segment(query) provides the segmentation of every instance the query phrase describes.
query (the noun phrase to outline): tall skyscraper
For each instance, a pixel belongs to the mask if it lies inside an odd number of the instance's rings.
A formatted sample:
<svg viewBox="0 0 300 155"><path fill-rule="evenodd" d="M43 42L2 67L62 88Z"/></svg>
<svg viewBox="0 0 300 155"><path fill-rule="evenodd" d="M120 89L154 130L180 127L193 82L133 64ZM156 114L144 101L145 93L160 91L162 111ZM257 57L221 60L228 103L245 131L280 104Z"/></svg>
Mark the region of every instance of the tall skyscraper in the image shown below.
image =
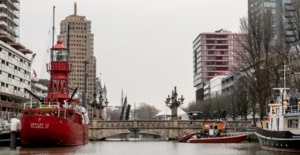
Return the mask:
<svg viewBox="0 0 300 155"><path fill-rule="evenodd" d="M196 87L196 101L202 100L204 97L203 95L204 91L203 86L204 88L205 83L214 77L218 75L227 75L235 71L240 69L245 63L242 57L246 55L246 52L241 43L246 34L237 33L233 33L229 31L225 31L222 29L214 32L204 33L200 33L193 42L193 61L194 67L193 65L194 73L194 87Z"/></svg>
<svg viewBox="0 0 300 155"><path fill-rule="evenodd" d="M260 26L262 20L258 20L264 17L263 16L262 14L269 14L272 22L272 40L271 44L274 45L282 43L283 40L285 40L288 46L292 46L295 42L299 41L297 29L297 25L299 25L297 18L298 18L300 17L297 17L296 2L298 0L248 0L248 16L249 22L253 22L253 26L254 25Z"/></svg>
<svg viewBox="0 0 300 155"><path fill-rule="evenodd" d="M19 0L1 0L0 3L0 31L1 29L0 34L5 35L9 37L15 41L18 40L19 34L19 4L20 4Z"/></svg>
<svg viewBox="0 0 300 155"><path fill-rule="evenodd" d="M58 35L58 39L63 41L69 49L69 61L72 66L72 71L69 75L69 86L72 88L78 88L78 91L83 94L85 90L85 73L87 80L87 100L92 102L93 97L96 92L95 90L96 86L96 60L94 56L93 42L94 40L93 35L91 31L91 21L87 20L85 16L81 16L77 15L77 6L75 2L74 7L74 14L67 17L60 23L60 34Z"/></svg>

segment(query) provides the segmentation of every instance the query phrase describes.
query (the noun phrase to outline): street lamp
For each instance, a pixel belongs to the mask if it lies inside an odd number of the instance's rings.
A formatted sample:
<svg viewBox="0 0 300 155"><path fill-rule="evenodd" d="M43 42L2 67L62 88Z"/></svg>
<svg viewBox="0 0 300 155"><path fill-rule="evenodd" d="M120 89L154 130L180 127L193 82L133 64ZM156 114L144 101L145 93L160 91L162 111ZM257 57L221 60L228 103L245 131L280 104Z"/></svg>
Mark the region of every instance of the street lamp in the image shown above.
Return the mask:
<svg viewBox="0 0 300 155"><path fill-rule="evenodd" d="M96 109L97 103L96 98L97 94L95 92L93 95L93 102L90 102L90 106L92 107L92 116L90 117L95 118L96 118L95 107Z"/></svg>
<svg viewBox="0 0 300 155"><path fill-rule="evenodd" d="M171 116L173 120L176 119L177 119L177 111L178 107L180 107L181 104L183 104L184 99L182 94L180 98L177 98L178 93L177 95L176 85L174 88L174 91L172 91L172 95L171 98L169 94L167 98L166 97L166 102L165 100L166 106L168 106L171 110Z"/></svg>

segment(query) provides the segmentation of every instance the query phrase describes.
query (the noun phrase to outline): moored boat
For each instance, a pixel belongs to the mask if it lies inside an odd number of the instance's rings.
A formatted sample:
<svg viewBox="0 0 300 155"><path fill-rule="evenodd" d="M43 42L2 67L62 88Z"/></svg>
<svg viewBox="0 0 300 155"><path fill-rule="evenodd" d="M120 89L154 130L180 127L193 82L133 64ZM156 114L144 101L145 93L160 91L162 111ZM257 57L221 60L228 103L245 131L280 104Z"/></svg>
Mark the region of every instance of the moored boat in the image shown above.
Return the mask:
<svg viewBox="0 0 300 155"><path fill-rule="evenodd" d="M247 134L231 134L225 133L225 127L224 122L220 121L207 121L203 123L203 128L202 132L192 133L188 134L184 136L179 139L179 142L196 143L239 143L243 141L247 138Z"/></svg>
<svg viewBox="0 0 300 155"><path fill-rule="evenodd" d="M68 50L61 41L58 41L56 45L51 50L51 62L47 66L47 70L50 74L50 81L49 81L47 97L45 99L41 99L30 91L26 89L32 96L36 98L33 102L25 104L22 111L20 136L21 138L22 146L69 146L80 145L88 143L89 138L88 135L88 117L87 112L83 106L79 103L79 99L74 97L76 93L76 88L71 94L68 84L68 75L71 71L71 66L68 62L68 57L69 55Z"/></svg>
<svg viewBox="0 0 300 155"><path fill-rule="evenodd" d="M289 88L275 88L272 90L276 90L280 92L278 96L272 100L270 104L268 104L269 110L267 120L262 121L257 124L256 134L259 140L262 149L279 151L292 152L300 152L300 103L296 97L292 96L288 96L288 92Z"/></svg>
<svg viewBox="0 0 300 155"><path fill-rule="evenodd" d="M193 137L188 140L187 142L190 143L240 143L246 139L247 138L247 134L239 134L237 135L222 136L210 137L201 137L193 138Z"/></svg>

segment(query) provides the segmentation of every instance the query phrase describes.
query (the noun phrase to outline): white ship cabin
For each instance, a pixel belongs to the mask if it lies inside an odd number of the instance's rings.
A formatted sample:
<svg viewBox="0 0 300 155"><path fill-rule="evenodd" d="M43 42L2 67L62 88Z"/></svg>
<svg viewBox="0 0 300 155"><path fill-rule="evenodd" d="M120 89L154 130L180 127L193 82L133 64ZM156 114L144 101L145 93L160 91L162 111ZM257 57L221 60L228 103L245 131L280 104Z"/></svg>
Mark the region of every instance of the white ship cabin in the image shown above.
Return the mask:
<svg viewBox="0 0 300 155"><path fill-rule="evenodd" d="M269 108L268 118L266 126L267 129L275 131L292 130L299 130L300 128L300 101L295 97L289 97L289 99L284 99L283 102L280 98L286 98L281 96L282 97L278 98L277 98L276 102L271 101L271 102L272 103L268 104ZM282 95L285 96L287 95Z"/></svg>

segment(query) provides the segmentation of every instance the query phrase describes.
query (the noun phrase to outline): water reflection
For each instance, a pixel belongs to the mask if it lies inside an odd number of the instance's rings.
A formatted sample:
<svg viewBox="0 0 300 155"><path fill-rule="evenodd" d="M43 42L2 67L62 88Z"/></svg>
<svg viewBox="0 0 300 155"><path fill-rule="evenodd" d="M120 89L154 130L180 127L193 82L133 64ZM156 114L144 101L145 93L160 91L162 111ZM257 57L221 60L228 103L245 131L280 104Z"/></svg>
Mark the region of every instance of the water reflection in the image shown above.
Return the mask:
<svg viewBox="0 0 300 155"><path fill-rule="evenodd" d="M92 155L96 154L107 155L166 155L181 155L185 154L194 155L255 155L295 155L298 153L290 153L269 151L261 150L261 149L258 143L251 143L229 144L193 144L173 142L163 141L101 141L95 142L90 142L86 145L73 147L47 148L24 148L20 147L15 150L12 150L8 147L0 147L0 154L13 155Z"/></svg>
<svg viewBox="0 0 300 155"><path fill-rule="evenodd" d="M40 148L23 148L21 147L17 149L15 153L17 153L19 155L28 155L33 154L40 155L57 154L77 154L75 153L80 152L80 148L81 150L82 146L76 146L74 147L62 147L56 148L52 147Z"/></svg>

